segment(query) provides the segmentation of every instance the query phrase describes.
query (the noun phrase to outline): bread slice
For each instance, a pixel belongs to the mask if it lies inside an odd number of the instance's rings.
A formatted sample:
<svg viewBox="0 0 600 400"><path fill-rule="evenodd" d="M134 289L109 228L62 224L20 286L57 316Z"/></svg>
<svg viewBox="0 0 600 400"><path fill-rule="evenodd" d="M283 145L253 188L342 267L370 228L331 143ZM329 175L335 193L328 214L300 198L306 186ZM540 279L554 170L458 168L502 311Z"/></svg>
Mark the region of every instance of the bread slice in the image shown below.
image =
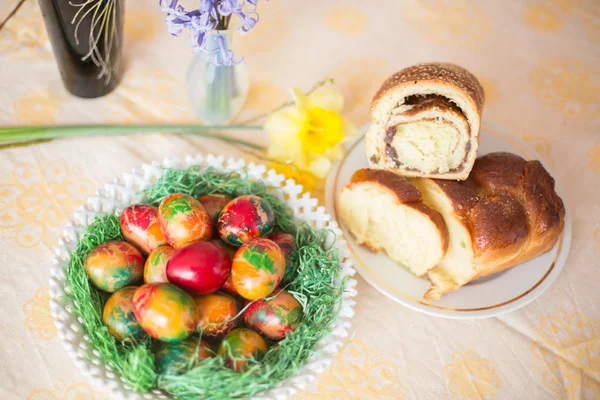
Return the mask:
<svg viewBox="0 0 600 400"><path fill-rule="evenodd" d="M437 266L427 273L432 285L424 297L429 300L439 300L443 294L453 291L479 277L490 275L528 260L548 251L554 246L564 226L564 205L554 189L554 180L538 161L527 161L516 155L508 153L492 153L478 159L468 180L462 182L427 179L414 179L410 182L420 190L425 204L441 213L448 228L450 241L447 253Z"/></svg>
<svg viewBox="0 0 600 400"><path fill-rule="evenodd" d="M417 187L422 194L424 204L438 211L443 217L449 232L449 244L447 252L441 261L427 273L433 287L423 296L430 301L440 299L442 294L457 289L471 280L476 273L476 267L474 259L474 247L469 226L468 213L479 201L477 190L472 182L447 181L427 179L414 179L410 182Z"/></svg>
<svg viewBox="0 0 600 400"><path fill-rule="evenodd" d="M430 63L416 65L400 71L386 80L374 97L371 108L371 115L373 123L366 136L365 143L371 168L380 169L389 169L403 176L410 177L429 177L441 179L462 180L467 178L475 160L477 151L481 114L484 102L483 88L473 75L459 66L445 63Z"/></svg>
<svg viewBox="0 0 600 400"><path fill-rule="evenodd" d="M391 172L382 170L362 169L355 172L350 183L341 191L338 205L340 218L358 243L364 245L373 251L384 250L389 257L419 277L423 275L441 261L448 247L448 231L441 215L423 204L420 192L405 179Z"/></svg>

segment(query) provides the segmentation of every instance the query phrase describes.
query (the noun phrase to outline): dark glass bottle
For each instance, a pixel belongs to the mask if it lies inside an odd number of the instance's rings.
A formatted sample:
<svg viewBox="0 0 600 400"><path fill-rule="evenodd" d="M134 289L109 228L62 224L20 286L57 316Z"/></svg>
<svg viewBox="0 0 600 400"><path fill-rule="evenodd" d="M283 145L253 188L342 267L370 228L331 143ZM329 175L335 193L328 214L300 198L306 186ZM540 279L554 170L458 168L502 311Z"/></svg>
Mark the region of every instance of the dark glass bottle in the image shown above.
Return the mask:
<svg viewBox="0 0 600 400"><path fill-rule="evenodd" d="M121 61L121 56L123 41L122 34L123 28L124 0L39 0L45 23L52 45L54 54L65 86L75 96L86 98L93 98L102 96L110 92L117 86L122 74Z"/></svg>

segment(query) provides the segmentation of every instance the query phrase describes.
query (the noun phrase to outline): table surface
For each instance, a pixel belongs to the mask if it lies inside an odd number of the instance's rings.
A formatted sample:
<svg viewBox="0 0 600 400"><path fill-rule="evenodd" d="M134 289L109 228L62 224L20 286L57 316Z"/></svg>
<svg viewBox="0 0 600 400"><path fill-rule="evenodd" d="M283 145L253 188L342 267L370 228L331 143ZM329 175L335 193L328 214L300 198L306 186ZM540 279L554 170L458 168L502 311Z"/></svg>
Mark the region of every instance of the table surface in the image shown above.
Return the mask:
<svg viewBox="0 0 600 400"><path fill-rule="evenodd" d="M495 399L600 399L600 103L600 3L596 0L539 0L516 2L482 1L392 1L366 2L359 0L285 2L273 0L260 3L261 19L254 32L235 40L251 75L251 90L241 118L267 112L287 99L289 86L308 88L325 77L333 77L346 100L345 113L359 126L367 122L370 97L385 76L412 63L434 60L455 62L469 69L481 80L486 92L485 119L526 140L542 155L542 161L552 169L573 215L573 240L570 257L560 277L546 293L519 311L488 320L464 321L439 319L411 311L380 294L359 278L359 292L351 339L332 366L311 389L296 396L301 399ZM53 248L62 226L74 209L101 184L145 162L192 153L216 152L228 156L242 156L241 151L217 141L158 133L132 137L67 139L0 151L0 397L4 399L97 399L109 397L101 388L93 388L61 347L49 310L48 270ZM125 28L126 75L114 93L95 101L72 98L63 88L36 2L29 0L0 33L0 126L83 123L145 123L194 122L184 95L184 74L191 57L187 39L169 37L156 2L128 1ZM0 0L0 21L18 1ZM246 139L265 144L267 138L261 133L243 134Z"/></svg>

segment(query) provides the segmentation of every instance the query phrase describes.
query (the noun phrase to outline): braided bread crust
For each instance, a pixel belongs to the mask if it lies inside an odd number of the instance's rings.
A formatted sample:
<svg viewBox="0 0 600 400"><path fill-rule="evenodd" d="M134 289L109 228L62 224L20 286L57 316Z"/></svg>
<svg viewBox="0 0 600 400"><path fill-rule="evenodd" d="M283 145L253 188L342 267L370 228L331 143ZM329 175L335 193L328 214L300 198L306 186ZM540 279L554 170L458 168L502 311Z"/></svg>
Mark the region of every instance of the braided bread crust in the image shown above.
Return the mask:
<svg viewBox="0 0 600 400"><path fill-rule="evenodd" d="M550 250L555 244L563 230L565 211L563 202L556 192L554 180L539 161L527 161L513 153L495 152L478 158L467 181L446 181L430 179L415 179L411 181L421 192L425 204L441 213L449 230L450 242L446 255L439 264L427 273L432 285L424 297L429 300L439 300L443 294L455 290L476 278L493 274L531 259Z"/></svg>

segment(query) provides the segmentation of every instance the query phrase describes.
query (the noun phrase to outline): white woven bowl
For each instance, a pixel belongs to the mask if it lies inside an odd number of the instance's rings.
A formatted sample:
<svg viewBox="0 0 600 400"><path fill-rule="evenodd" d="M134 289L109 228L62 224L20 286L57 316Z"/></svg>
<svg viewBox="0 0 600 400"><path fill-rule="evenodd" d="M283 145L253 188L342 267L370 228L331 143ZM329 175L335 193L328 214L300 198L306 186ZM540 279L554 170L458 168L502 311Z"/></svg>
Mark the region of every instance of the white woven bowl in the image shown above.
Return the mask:
<svg viewBox="0 0 600 400"><path fill-rule="evenodd" d="M156 182L167 167L184 169L194 165L217 168L226 171L239 171L249 179L260 180L276 189L275 194L286 202L293 211L296 219L307 222L317 228L328 228L331 232L327 240L339 250L341 262L340 286L344 277L351 276L355 273L346 244L337 225L324 211L324 207L317 207L318 202L307 194L300 196L303 188L290 179L284 182L284 177L262 165L246 164L244 160L226 160L222 157L198 155L194 157L187 156L183 161L176 158L165 160L161 163L155 162L151 165L145 165L98 190L96 196L90 197L87 204L74 213L73 219L65 227L56 249L50 276L51 311L62 343L77 365L91 380L94 385L109 390L112 398L127 399L164 399L168 397L157 390L143 394L131 392L127 384L102 362L97 351L93 349L88 336L84 332L81 322L72 312L74 305L64 296L68 289L65 272L71 256L87 227L99 215L121 211L128 206L142 200L141 191ZM287 379L256 397L262 399L289 399L297 390L302 390L330 365L333 357L341 348L350 326L355 302L352 298L356 295L356 280L348 279L344 286L342 303L332 331L319 341L316 351L306 364Z"/></svg>

